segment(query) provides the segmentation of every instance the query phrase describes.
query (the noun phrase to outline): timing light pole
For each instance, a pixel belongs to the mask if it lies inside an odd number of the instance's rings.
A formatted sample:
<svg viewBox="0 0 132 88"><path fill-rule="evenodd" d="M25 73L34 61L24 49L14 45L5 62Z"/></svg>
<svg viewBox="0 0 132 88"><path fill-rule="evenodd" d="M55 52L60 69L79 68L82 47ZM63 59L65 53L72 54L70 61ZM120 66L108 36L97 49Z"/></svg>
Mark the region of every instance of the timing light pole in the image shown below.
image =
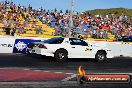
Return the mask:
<svg viewBox="0 0 132 88"><path fill-rule="evenodd" d="M69 28L69 37L71 37L71 30L73 26L73 18L72 20L73 12L74 4L74 0L71 0L71 6L70 15Z"/></svg>

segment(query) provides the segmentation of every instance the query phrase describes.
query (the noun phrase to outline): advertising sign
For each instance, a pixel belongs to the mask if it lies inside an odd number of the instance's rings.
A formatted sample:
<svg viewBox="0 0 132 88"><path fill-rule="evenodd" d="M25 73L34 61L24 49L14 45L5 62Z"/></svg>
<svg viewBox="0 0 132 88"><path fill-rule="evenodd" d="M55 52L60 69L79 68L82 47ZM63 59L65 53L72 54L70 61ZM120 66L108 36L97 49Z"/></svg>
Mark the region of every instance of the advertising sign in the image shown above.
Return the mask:
<svg viewBox="0 0 132 88"><path fill-rule="evenodd" d="M130 80L130 75L126 74L86 74L86 71L80 66L79 65L78 72L79 70L79 75L77 75L78 82L81 84L88 83L130 83L131 79Z"/></svg>
<svg viewBox="0 0 132 88"><path fill-rule="evenodd" d="M130 76L126 74L87 74L89 75L81 76L76 77L80 79L80 83L82 80L82 82L91 83L129 83L130 81Z"/></svg>
<svg viewBox="0 0 132 88"><path fill-rule="evenodd" d="M13 53L13 49L15 41L15 38L0 38L0 53Z"/></svg>

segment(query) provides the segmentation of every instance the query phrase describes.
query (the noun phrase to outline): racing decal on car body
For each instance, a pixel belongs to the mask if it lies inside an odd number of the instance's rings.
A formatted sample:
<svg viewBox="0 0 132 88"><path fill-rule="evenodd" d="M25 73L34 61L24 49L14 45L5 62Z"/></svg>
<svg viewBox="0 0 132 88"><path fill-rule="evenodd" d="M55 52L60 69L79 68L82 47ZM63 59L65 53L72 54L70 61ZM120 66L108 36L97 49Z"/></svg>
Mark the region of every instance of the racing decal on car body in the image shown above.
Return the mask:
<svg viewBox="0 0 132 88"><path fill-rule="evenodd" d="M27 39L16 39L15 42L13 50L13 53L26 53L28 49L26 48L28 48L27 45L32 42L41 42L41 40L37 40Z"/></svg>
<svg viewBox="0 0 132 88"><path fill-rule="evenodd" d="M92 49L88 48L87 47L85 51L92 51Z"/></svg>
<svg viewBox="0 0 132 88"><path fill-rule="evenodd" d="M23 49L27 47L27 46L28 45L23 42L19 41L16 45L15 43L15 47L16 47L18 51L22 51Z"/></svg>

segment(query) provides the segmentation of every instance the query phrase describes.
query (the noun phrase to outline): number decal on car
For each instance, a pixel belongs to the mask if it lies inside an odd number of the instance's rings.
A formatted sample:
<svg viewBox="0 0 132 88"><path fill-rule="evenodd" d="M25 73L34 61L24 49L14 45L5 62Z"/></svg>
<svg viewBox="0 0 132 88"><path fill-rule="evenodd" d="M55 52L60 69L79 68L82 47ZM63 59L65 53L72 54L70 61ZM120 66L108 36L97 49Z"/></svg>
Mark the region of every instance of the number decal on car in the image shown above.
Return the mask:
<svg viewBox="0 0 132 88"><path fill-rule="evenodd" d="M85 51L92 51L92 49L88 48L87 47Z"/></svg>

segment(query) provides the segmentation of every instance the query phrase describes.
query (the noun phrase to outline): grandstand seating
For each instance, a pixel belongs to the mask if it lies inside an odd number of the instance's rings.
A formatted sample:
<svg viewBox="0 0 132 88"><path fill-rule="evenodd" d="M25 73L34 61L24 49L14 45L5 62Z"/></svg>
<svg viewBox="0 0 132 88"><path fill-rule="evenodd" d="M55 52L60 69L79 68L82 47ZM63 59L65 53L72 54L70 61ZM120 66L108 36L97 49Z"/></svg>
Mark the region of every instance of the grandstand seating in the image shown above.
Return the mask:
<svg viewBox="0 0 132 88"><path fill-rule="evenodd" d="M111 39L115 39L115 35L113 35L110 33L108 33L108 38Z"/></svg>
<svg viewBox="0 0 132 88"><path fill-rule="evenodd" d="M26 24L25 28L24 26L24 30L27 32L23 34L19 34L17 29L16 34L18 35L16 36L29 37L35 37L48 38L57 37L52 35L55 33L55 29L50 27L50 26L47 25L42 23L39 19L31 18L29 24ZM42 27L42 29L44 32L44 33L40 35L36 34L35 27L31 26L33 25L33 21L37 22L38 25ZM2 29L3 25L1 21L0 24L0 35L5 35L5 34ZM24 19L20 13L19 20L20 20L19 24L24 24ZM115 36L110 33L108 33L109 40L110 39L115 39ZM12 10L10 9L6 9L6 11L10 12ZM89 34L87 40L88 38L88 40L93 38L90 38L90 36ZM8 16L4 14L4 17L6 17ZM30 14L26 13L23 14L28 14L30 17ZM84 38L84 35L80 35L83 36Z"/></svg>

